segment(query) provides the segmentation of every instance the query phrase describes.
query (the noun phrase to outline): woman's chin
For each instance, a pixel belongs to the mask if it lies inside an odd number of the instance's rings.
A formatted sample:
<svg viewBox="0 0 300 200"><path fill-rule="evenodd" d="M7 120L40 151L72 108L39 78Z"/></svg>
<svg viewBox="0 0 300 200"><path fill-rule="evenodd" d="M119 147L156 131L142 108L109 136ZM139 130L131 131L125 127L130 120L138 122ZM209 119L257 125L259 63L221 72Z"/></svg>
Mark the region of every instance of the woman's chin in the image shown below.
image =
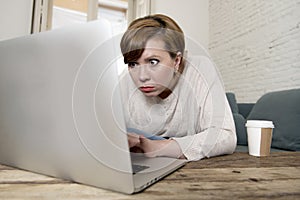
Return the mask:
<svg viewBox="0 0 300 200"><path fill-rule="evenodd" d="M143 94L147 97L155 97L159 95L159 94L152 92L148 92L150 93L143 92Z"/></svg>

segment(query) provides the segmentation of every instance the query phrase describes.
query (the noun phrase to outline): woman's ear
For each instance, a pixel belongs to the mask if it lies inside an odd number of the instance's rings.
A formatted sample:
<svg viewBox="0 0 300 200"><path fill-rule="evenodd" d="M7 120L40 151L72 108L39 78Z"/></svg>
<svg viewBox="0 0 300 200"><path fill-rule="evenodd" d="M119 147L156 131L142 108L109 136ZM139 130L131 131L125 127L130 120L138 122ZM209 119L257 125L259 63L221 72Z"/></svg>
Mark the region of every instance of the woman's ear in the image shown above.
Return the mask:
<svg viewBox="0 0 300 200"><path fill-rule="evenodd" d="M175 59L175 70L178 71L179 69L180 64L182 60L182 53L181 52L177 52Z"/></svg>

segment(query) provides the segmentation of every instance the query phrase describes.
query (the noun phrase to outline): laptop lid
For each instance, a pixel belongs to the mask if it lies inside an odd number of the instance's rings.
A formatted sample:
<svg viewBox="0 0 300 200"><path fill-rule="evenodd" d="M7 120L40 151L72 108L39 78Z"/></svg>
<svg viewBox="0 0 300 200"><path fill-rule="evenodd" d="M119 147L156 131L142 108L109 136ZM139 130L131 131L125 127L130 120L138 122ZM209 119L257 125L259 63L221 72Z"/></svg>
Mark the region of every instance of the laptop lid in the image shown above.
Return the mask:
<svg viewBox="0 0 300 200"><path fill-rule="evenodd" d="M115 46L111 45L112 32L110 24L104 20L100 20L81 25L74 25L64 28L0 42L0 163L36 172L91 185L123 192L130 193L134 192L134 185L132 175L131 163L122 111L122 107L117 86L116 51Z"/></svg>

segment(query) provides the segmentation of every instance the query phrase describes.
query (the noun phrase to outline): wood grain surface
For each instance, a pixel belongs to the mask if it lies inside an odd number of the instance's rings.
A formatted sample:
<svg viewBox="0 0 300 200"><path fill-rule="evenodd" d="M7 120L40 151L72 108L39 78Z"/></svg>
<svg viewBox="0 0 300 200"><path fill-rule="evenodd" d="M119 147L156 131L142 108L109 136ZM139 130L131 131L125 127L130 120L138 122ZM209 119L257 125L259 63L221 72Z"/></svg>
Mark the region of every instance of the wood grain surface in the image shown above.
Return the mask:
<svg viewBox="0 0 300 200"><path fill-rule="evenodd" d="M127 200L125 199L153 200L170 199L174 200L185 199L285 199L300 199L300 152L279 152L273 153L268 157L256 157L250 156L246 153L236 153L229 155L206 159L200 161L187 163L187 165L140 193L132 195L127 195L71 182L30 172L2 165L0 165L0 199L117 199Z"/></svg>

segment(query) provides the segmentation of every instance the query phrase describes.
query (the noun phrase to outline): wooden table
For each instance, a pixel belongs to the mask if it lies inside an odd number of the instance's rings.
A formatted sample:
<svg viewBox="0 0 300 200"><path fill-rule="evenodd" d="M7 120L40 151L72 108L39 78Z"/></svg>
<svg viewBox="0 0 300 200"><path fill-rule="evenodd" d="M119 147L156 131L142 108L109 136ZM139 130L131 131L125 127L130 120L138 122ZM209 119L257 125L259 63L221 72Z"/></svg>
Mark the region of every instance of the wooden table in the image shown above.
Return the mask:
<svg viewBox="0 0 300 200"><path fill-rule="evenodd" d="M222 156L189 163L184 167L155 184L141 193L133 195L127 195L87 186L45 176L1 165L0 166L0 199L103 199L137 199L141 200L170 199L253 199L300 199L300 152L277 152L268 157L257 158L244 153L235 153L231 155Z"/></svg>

